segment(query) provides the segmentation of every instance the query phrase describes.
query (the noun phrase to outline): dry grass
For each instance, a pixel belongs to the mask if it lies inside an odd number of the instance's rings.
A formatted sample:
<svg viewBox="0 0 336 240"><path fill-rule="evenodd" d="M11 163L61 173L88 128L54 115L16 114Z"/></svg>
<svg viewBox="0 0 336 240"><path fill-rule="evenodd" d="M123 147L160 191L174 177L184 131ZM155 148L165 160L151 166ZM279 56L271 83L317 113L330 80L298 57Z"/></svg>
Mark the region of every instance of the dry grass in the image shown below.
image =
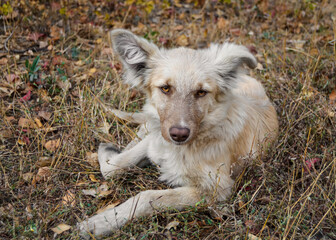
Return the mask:
<svg viewBox="0 0 336 240"><path fill-rule="evenodd" d="M265 1L245 3L238 1L206 1L204 7L194 6L195 0L188 4L177 4L173 7L157 2L154 9L149 15L144 12L149 5L140 0L137 7L111 2L87 1L70 1L58 5L53 2L11 1L12 8L19 13L15 19L1 18L0 55L2 60L0 84L0 239L76 239L78 232L70 230L55 236L51 228L63 222L71 226L105 206L122 201L142 190L165 188L164 184L157 181L158 173L155 167L136 169L108 181L109 194L100 198L85 195L81 190L100 187L104 182L96 165L88 163L87 153L96 152L99 142L113 142L122 149L135 137L136 126L117 121L101 108L100 102L118 109L133 111L140 110L144 100L142 95L123 86L120 79L120 66L111 58L105 32L113 27L125 27L152 40L161 46L172 47L186 44L193 48L206 46L211 42L234 41L248 46L255 52L261 65L251 73L263 83L277 110L280 122L280 134L277 142L271 147L269 152L253 162L239 178L230 199L220 204L200 204L181 212L173 209L131 222L114 235L112 239L255 239L336 239L336 128L335 123L336 103L329 100L329 96L336 87L336 40L335 4L330 1ZM35 42L28 37L34 32L46 34L41 39L54 47L46 51L6 52L10 49L28 49ZM31 64L38 54L41 59L38 65L43 67L37 71L36 79L29 81L25 64L26 58ZM53 149L45 145L49 140L59 140L60 144ZM19 101L30 89L32 97L27 101ZM15 74L15 81L7 80L8 74ZM20 118L30 121L29 125L20 123ZM58 26L52 35L50 26ZM50 113L50 119L43 115L42 111ZM307 166L311 161L315 162L311 167Z"/></svg>

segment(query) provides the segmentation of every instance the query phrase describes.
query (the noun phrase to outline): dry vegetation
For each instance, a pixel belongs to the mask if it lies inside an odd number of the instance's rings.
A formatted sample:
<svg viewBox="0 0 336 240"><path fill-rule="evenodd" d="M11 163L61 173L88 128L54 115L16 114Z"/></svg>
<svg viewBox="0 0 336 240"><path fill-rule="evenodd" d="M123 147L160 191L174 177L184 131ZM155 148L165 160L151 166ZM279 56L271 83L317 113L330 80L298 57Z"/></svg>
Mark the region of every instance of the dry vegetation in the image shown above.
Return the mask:
<svg viewBox="0 0 336 240"><path fill-rule="evenodd" d="M136 126L118 121L102 108L101 104L128 111L139 111L145 98L140 93L121 84L120 76L122 71L120 64L114 60L106 36L108 29L124 27L165 47L187 46L192 48L205 47L211 42L233 41L248 46L261 64L251 74L262 81L277 110L280 123L280 136L268 153L253 162L240 176L230 199L220 204L201 203L182 212L171 210L131 222L113 235L113 239L336 239L336 78L336 5L331 1L267 1L204 0L196 1L116 1L24 1L1 1L0 12L0 132L0 239L77 239L78 235L73 226L79 221L108 205L115 205L143 190L167 188L157 180L158 173L155 167L137 169L108 181L102 179L94 157L99 142L114 142L121 149L135 137ZM96 190L92 196L85 190ZM56 225L62 233L57 233ZM73 227L63 232L69 226Z"/></svg>

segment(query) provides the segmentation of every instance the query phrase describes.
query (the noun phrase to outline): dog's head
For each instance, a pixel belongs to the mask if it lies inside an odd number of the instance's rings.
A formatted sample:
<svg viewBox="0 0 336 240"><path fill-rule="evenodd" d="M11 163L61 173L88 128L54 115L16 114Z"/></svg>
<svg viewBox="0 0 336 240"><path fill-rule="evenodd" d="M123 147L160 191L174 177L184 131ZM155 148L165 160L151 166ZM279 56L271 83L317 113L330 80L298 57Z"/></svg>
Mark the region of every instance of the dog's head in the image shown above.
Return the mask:
<svg viewBox="0 0 336 240"><path fill-rule="evenodd" d="M224 95L234 88L235 84L240 79L236 77L244 63L250 68L254 68L257 63L255 58L245 47L227 43L220 45L214 44L206 49L196 50L185 48L178 48L169 50L165 49L160 49L155 45L142 38L136 36L130 32L125 30L118 29L110 32L110 36L114 51L119 57L125 70L124 81L131 86L139 89L147 94L149 103L157 112L160 119L162 136L168 141L177 144L185 144L191 142L195 137L200 127L205 115L210 113L221 98Z"/></svg>

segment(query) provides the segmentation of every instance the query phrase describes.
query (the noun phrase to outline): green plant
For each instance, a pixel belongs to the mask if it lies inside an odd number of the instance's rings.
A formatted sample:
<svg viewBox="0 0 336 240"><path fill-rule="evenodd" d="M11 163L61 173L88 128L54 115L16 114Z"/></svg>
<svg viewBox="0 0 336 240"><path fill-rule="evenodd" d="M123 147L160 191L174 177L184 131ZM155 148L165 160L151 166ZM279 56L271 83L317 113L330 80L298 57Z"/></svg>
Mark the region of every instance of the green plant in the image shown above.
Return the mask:
<svg viewBox="0 0 336 240"><path fill-rule="evenodd" d="M35 82L38 78L39 76L37 72L40 70L41 66L38 66L39 60L40 60L40 56L37 56L34 60L32 64L29 63L28 58L25 63L26 69L28 71L27 75L27 79L31 82Z"/></svg>

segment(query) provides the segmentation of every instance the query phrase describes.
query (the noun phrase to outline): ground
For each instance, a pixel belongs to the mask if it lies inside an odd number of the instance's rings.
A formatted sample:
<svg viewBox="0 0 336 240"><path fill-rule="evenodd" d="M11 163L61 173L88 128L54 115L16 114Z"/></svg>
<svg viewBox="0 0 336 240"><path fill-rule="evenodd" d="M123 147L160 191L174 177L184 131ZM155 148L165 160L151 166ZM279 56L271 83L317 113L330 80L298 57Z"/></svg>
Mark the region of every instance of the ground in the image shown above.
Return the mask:
<svg viewBox="0 0 336 240"><path fill-rule="evenodd" d="M110 239L327 239L336 239L336 65L336 5L331 1L273 1L269 0L252 1L218 0L160 1L130 0L124 1L1 1L0 10L0 137L0 239L79 239L75 224L107 206L112 207L143 190L168 188L157 180L158 172L154 166L143 169L136 169L108 181L104 180L99 171L95 155L99 142L112 142L122 150L135 136L137 126L115 119L104 107L111 107L131 112L140 110L145 98L141 93L122 84L121 79L122 68L111 52L106 32L114 28L125 28L164 47L184 46L193 48L206 47L211 43L228 41L246 45L259 61L258 67L249 73L262 82L277 111L280 124L279 137L268 152L252 162L237 180L231 197L221 204L201 203L180 212L173 209L133 221L114 234Z"/></svg>

